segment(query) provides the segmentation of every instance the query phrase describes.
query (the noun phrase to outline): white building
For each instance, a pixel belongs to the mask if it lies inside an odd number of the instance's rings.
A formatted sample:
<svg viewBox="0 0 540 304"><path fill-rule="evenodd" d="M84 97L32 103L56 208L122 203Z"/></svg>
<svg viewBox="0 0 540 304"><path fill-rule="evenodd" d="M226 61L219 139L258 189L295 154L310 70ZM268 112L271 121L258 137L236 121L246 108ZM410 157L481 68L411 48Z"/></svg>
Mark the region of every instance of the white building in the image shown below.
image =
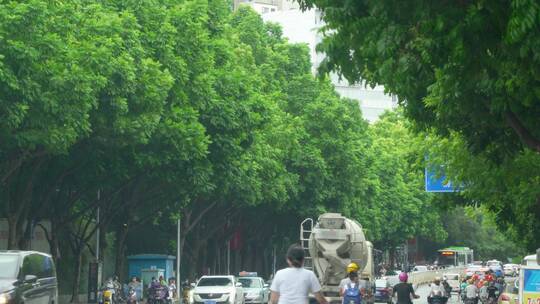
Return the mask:
<svg viewBox="0 0 540 304"><path fill-rule="evenodd" d="M312 70L315 74L318 67L324 57L325 54L317 53L315 49L317 44L321 41L322 35L317 31L323 26L319 12L315 10L311 10L304 12L300 10L297 4L286 0L247 0L241 3L251 3L254 8L262 2L275 2L275 10L257 10L261 15L263 20L278 23L283 27L283 35L292 43L305 43L309 45L312 64ZM384 87L378 86L373 89L365 87L361 85L350 85L346 80L340 81L336 74L330 75L337 92L342 96L353 99L358 100L364 117L371 122L376 121L385 110L394 108L397 104L396 99L391 96L384 94Z"/></svg>
<svg viewBox="0 0 540 304"><path fill-rule="evenodd" d="M237 9L241 5L246 5L251 7L260 14L264 14L272 12L280 11L284 11L292 9L299 9L299 4L296 2L284 0L234 0L234 8Z"/></svg>

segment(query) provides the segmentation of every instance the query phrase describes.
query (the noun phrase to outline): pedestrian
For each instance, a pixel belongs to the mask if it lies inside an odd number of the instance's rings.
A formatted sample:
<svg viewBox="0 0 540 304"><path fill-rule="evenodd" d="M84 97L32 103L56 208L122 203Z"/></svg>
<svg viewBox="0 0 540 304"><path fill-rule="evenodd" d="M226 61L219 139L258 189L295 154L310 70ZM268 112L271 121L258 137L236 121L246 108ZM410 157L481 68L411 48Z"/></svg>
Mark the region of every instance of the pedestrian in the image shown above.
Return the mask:
<svg viewBox="0 0 540 304"><path fill-rule="evenodd" d="M288 248L286 259L289 267L278 271L274 277L270 288L271 292L270 304L308 304L308 296L311 292L320 304L328 304L321 292L321 286L317 278L313 272L303 268L305 256L304 249L298 245L292 245Z"/></svg>

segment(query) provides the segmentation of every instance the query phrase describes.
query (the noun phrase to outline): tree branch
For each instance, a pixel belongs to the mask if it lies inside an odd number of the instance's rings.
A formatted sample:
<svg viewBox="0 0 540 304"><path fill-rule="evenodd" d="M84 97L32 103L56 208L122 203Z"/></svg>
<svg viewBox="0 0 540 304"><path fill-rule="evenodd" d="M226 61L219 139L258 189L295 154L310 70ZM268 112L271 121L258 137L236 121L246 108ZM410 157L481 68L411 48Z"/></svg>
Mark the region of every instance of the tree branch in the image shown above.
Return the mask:
<svg viewBox="0 0 540 304"><path fill-rule="evenodd" d="M190 232L197 224L207 212L211 210L217 203L218 202L213 202L204 209L192 222L185 232L186 234Z"/></svg>
<svg viewBox="0 0 540 304"><path fill-rule="evenodd" d="M504 113L506 121L510 126L517 134L525 145L540 154L540 140L533 135L523 124L515 114L510 109Z"/></svg>

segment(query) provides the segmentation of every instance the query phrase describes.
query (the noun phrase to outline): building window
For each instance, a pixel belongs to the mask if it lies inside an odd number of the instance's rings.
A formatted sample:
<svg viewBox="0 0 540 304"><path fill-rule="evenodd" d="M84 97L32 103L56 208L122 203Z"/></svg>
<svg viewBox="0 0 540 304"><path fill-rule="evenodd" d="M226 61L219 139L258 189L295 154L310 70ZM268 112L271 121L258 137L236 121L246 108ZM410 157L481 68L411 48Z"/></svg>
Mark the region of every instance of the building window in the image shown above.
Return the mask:
<svg viewBox="0 0 540 304"><path fill-rule="evenodd" d="M263 11L261 12L266 13L270 12L269 11L269 8L267 7L263 7Z"/></svg>
<svg viewBox="0 0 540 304"><path fill-rule="evenodd" d="M277 9L273 8L272 7L271 12L275 12L276 10Z"/></svg>

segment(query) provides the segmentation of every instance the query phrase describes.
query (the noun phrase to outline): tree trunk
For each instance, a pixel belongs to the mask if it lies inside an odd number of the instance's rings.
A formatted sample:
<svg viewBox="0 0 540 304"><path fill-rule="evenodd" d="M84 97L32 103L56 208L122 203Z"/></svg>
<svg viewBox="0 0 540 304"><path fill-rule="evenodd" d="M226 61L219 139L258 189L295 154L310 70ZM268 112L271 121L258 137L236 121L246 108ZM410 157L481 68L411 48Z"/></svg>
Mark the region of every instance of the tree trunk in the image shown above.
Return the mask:
<svg viewBox="0 0 540 304"><path fill-rule="evenodd" d="M194 268L192 271L195 275L196 277L200 276L201 272L200 274L199 262L201 242L199 236L199 232L197 228L195 234L193 238L194 239L193 243L192 260L192 264Z"/></svg>
<svg viewBox="0 0 540 304"><path fill-rule="evenodd" d="M390 267L393 268L396 266L395 263L395 248L393 247L389 249L389 253Z"/></svg>
<svg viewBox="0 0 540 304"><path fill-rule="evenodd" d="M22 224L21 227L21 232L22 232L21 236L19 240L19 248L22 250L31 250L31 242L33 235L33 220L27 219L26 224L24 228L24 230L22 230Z"/></svg>
<svg viewBox="0 0 540 304"><path fill-rule="evenodd" d="M8 215L7 222L8 220L8 250L14 250L18 249L18 240L17 229L19 218L17 215Z"/></svg>
<svg viewBox="0 0 540 304"><path fill-rule="evenodd" d="M202 253L201 265L200 268L202 272L202 274L207 275L209 275L210 274L208 270L209 270L208 263L208 242L205 241L204 243L203 241L202 248L204 248L204 249Z"/></svg>
<svg viewBox="0 0 540 304"><path fill-rule="evenodd" d="M54 259L57 265L59 261L62 257L59 244L58 230L58 225L55 221L51 221L51 238L52 242L51 247L51 253Z"/></svg>
<svg viewBox="0 0 540 304"><path fill-rule="evenodd" d="M122 225L117 229L116 263L115 272L118 276L121 282L126 281L125 274L124 264L125 258L126 245L126 241L128 233L128 226Z"/></svg>
<svg viewBox="0 0 540 304"><path fill-rule="evenodd" d="M82 252L81 248L79 248L76 253L74 265L75 272L74 275L72 294L71 303L78 303L79 301L79 291L81 278L82 266Z"/></svg>

